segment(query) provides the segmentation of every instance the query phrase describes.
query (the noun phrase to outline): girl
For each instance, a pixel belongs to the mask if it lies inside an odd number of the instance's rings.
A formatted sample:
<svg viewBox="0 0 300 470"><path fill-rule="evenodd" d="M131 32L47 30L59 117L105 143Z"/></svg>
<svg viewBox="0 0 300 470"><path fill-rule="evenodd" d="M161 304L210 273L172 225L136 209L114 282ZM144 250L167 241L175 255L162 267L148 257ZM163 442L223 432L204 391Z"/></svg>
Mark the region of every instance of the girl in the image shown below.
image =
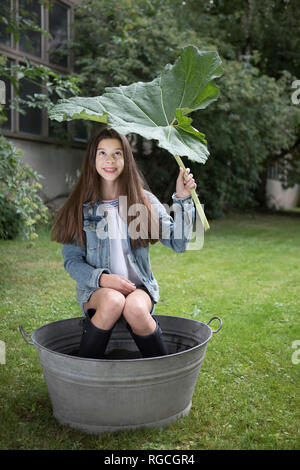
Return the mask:
<svg viewBox="0 0 300 470"><path fill-rule="evenodd" d="M77 283L77 299L85 316L83 332L79 352L80 357L103 358L114 325L122 315L127 322L127 326L143 357L161 356L167 354L167 349L162 337L162 332L158 323L152 315L155 305L159 299L158 286L151 270L149 255L149 242L153 244L159 240L165 245L177 252L184 252L191 235L195 211L189 191L197 186L188 168L185 174L181 168L176 183L176 192L172 197L177 209L174 219L168 215L165 208L152 193L144 188L146 184L137 167L127 138L110 129L102 129L91 138L86 151L80 176L78 181L63 207L58 212L52 232L52 239L63 244L62 251L65 269ZM139 213L138 224L132 210L137 208ZM123 208L127 204L128 210Z"/></svg>

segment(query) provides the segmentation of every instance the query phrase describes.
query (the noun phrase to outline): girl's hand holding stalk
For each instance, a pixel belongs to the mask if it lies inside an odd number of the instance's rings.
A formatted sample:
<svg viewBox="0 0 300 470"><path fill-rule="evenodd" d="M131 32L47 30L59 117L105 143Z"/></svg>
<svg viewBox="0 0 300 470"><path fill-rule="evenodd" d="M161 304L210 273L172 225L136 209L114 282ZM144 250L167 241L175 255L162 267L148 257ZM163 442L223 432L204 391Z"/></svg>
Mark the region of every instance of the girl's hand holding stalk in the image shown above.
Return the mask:
<svg viewBox="0 0 300 470"><path fill-rule="evenodd" d="M189 197L191 194L191 190L196 188L197 186L193 177L193 174L190 173L190 169L186 168L185 170L181 167L180 166L179 173L176 183L176 194L178 198L182 198Z"/></svg>
<svg viewBox="0 0 300 470"><path fill-rule="evenodd" d="M197 211L199 215L205 230L208 230L210 227L208 222L201 204L194 188L193 188L189 190L192 197ZM182 169L185 173L186 169L182 160L180 156L179 155L175 155L174 157L178 164L181 169Z"/></svg>

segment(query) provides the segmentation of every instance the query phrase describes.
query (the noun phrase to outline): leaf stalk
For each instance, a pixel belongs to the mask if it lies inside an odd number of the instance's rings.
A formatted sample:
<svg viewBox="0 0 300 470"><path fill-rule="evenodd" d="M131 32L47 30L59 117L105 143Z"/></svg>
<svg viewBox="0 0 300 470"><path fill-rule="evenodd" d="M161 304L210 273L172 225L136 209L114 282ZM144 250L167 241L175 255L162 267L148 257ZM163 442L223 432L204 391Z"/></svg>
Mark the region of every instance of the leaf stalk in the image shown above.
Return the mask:
<svg viewBox="0 0 300 470"><path fill-rule="evenodd" d="M208 222L201 204L199 199L194 188L191 191L191 195L193 200L195 204L195 206L205 230L211 229ZM175 155L174 157L178 163L179 167L183 168L185 174L186 167L185 166L180 156L179 155Z"/></svg>

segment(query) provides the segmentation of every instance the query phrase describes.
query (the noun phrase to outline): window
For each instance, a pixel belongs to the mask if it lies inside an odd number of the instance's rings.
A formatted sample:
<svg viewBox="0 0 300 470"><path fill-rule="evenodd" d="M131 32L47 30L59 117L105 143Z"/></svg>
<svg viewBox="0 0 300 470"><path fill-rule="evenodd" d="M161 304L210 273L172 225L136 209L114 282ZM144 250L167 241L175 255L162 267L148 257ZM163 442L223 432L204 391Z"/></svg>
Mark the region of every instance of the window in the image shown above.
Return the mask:
<svg viewBox="0 0 300 470"><path fill-rule="evenodd" d="M25 55L33 66L41 64L48 66L55 72L60 74L71 73L71 60L68 48L68 42L70 38L70 28L73 18L72 0L0 0L0 53L8 57L10 66L23 63ZM9 105L15 97L15 92L8 78L0 77L6 84L6 104L4 108L7 120L2 126L3 131L10 135L42 140L54 140L61 137L62 133L66 133L78 142L87 140L85 123L81 125L67 122L57 123L49 120L46 111L36 108L26 108L26 114L22 114L17 109L11 110ZM36 93L48 93L41 83L34 83L24 77L20 82L20 99L26 99L26 95L32 95ZM20 19L20 28L19 35L9 31L9 17L12 17L14 22ZM42 31L47 31L44 35Z"/></svg>
<svg viewBox="0 0 300 470"><path fill-rule="evenodd" d="M42 57L41 34L39 31L29 29L20 34L19 43L19 48L22 52L31 54L38 57ZM19 16L24 22L29 21L33 23L38 27L41 28L42 12L42 6L38 0L19 0Z"/></svg>
<svg viewBox="0 0 300 470"><path fill-rule="evenodd" d="M19 113L19 131L25 133L36 135L42 135L42 126L43 118L42 120L43 111L38 108L26 108L26 115ZM20 82L20 89L19 91L21 99L26 99L26 95L30 95L32 96L36 93L41 93L43 88L39 84L33 83L27 79L22 79Z"/></svg>
<svg viewBox="0 0 300 470"><path fill-rule="evenodd" d="M2 44L6 46L11 46L11 41L10 34L6 31L7 27L7 18L9 17L11 8L11 1L9 0L1 0L0 7L0 16L2 17L2 21L0 21L0 44Z"/></svg>
<svg viewBox="0 0 300 470"><path fill-rule="evenodd" d="M73 140L80 142L85 142L88 140L91 129L90 122L88 121L83 120L79 119L78 121L77 119L73 121Z"/></svg>
<svg viewBox="0 0 300 470"><path fill-rule="evenodd" d="M279 173L279 169L278 164L275 163L272 167L269 167L267 171L267 175L268 179L271 179L279 181L280 177Z"/></svg>
<svg viewBox="0 0 300 470"><path fill-rule="evenodd" d="M49 39L49 59L50 63L65 67L69 66L68 65L68 59L67 46L66 48L68 37L68 15L69 9L64 5L56 1L51 5L49 12L49 31L52 36L52 39Z"/></svg>
<svg viewBox="0 0 300 470"><path fill-rule="evenodd" d="M12 48L20 56L28 55L34 58L40 58L43 63L48 65L52 64L65 70L70 68L68 45L68 41L70 37L71 9L69 0L65 3L61 1L55 0L48 1L44 0L0 0L0 36L0 45ZM8 17L12 17L15 22L19 19L19 37L8 31L9 25ZM50 35L42 34L41 30L50 33Z"/></svg>
<svg viewBox="0 0 300 470"><path fill-rule="evenodd" d="M49 137L54 138L63 139L66 134L67 136L68 130L68 123L67 121L57 122L58 121L48 119L48 133ZM51 99L55 104L59 98L59 96L54 92Z"/></svg>
<svg viewBox="0 0 300 470"><path fill-rule="evenodd" d="M12 87L9 79L5 77L0 77L3 82L4 82L5 86L5 104L3 108L5 114L7 119L2 125L3 130L7 130L11 131L12 129L12 111L10 108L9 104L11 101L12 92L11 87ZM7 63L7 66L10 67L12 62L10 59Z"/></svg>

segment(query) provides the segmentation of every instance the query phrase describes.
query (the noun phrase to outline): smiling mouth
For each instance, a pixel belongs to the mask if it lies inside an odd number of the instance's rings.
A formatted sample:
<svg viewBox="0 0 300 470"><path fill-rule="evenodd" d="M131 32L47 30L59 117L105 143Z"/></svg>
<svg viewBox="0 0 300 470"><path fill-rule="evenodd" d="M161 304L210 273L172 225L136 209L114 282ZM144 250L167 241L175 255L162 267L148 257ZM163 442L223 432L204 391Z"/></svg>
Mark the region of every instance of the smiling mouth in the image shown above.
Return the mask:
<svg viewBox="0 0 300 470"><path fill-rule="evenodd" d="M108 173L113 173L117 171L117 169L115 168L103 168L103 172L104 171Z"/></svg>

